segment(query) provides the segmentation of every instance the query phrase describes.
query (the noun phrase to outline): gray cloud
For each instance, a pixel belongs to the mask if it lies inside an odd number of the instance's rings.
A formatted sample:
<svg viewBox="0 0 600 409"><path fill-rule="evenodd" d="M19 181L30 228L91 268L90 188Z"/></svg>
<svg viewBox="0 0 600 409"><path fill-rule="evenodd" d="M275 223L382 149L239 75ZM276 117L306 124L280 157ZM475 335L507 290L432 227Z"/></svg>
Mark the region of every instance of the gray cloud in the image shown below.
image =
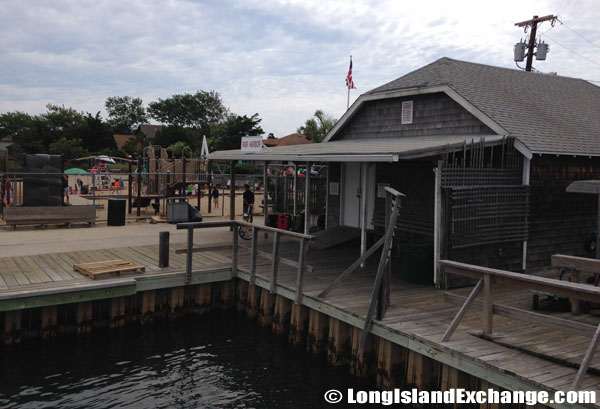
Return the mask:
<svg viewBox="0 0 600 409"><path fill-rule="evenodd" d="M349 55L353 54L356 91L352 91L352 101L360 94L443 56L512 68L512 45L525 35L513 24L534 15L560 14L569 27L600 44L600 35L595 22L600 15L594 0L573 2L541 1L525 5L515 0L499 3L468 1L461 2L339 1L294 0L204 1L181 0L161 1L84 1L56 0L52 2L6 0L0 3L0 112L16 110L41 112L49 101L93 112L102 110L105 98L115 95L140 96L147 102L177 93L194 92L199 89L219 91L233 111L242 114L260 113L265 131L281 136L292 132L319 107L339 118L346 106L345 78ZM562 75L600 80L600 67L585 61L547 39L552 48L547 61L533 64L542 71L556 71ZM563 27L558 26L546 34L586 57L600 62L599 50Z"/></svg>

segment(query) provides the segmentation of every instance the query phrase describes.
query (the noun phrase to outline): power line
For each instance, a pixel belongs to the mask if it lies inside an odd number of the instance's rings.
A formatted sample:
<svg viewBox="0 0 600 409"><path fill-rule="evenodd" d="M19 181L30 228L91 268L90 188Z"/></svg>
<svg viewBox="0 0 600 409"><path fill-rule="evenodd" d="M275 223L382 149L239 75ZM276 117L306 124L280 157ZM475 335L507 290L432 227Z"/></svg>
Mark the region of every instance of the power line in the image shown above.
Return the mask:
<svg viewBox="0 0 600 409"><path fill-rule="evenodd" d="M578 36L598 48L600 48L600 45L597 44L580 34L576 31L570 27L565 23L559 19L558 21L568 29Z"/></svg>
<svg viewBox="0 0 600 409"><path fill-rule="evenodd" d="M599 63L588 58L580 54L573 50L556 40L545 34L546 37L560 46L566 49L576 55L596 65L600 66L600 63Z"/></svg>

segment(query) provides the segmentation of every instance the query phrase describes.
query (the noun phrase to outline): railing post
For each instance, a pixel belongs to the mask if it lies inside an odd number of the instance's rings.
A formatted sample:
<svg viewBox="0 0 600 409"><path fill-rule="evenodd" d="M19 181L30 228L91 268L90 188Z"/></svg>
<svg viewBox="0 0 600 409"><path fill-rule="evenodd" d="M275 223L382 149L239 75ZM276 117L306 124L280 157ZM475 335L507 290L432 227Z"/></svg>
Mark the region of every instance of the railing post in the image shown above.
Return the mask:
<svg viewBox="0 0 600 409"><path fill-rule="evenodd" d="M493 331L493 279L490 274L484 274L484 293L483 316L483 333L486 335L491 335Z"/></svg>
<svg viewBox="0 0 600 409"><path fill-rule="evenodd" d="M296 295L295 304L301 304L303 291L304 271L305 262L309 241L305 238L300 240L300 244L297 275L296 280Z"/></svg>
<svg viewBox="0 0 600 409"><path fill-rule="evenodd" d="M251 262L250 281L250 285L255 285L256 277L256 267L258 240L258 229L254 227L252 232L251 255Z"/></svg>
<svg viewBox="0 0 600 409"><path fill-rule="evenodd" d="M239 226L236 222L232 223L232 235L233 233L232 240L232 274L234 277L238 275L237 274L238 268L237 270L238 262L238 232Z"/></svg>
<svg viewBox="0 0 600 409"><path fill-rule="evenodd" d="M273 242L272 262L271 271L271 276L270 293L275 293L277 282L279 255L280 234L277 230L274 235Z"/></svg>
<svg viewBox="0 0 600 409"><path fill-rule="evenodd" d="M194 231L192 226L188 226L187 243L186 266L186 284L191 284L192 268L193 243L193 235Z"/></svg>
<svg viewBox="0 0 600 409"><path fill-rule="evenodd" d="M581 313L581 301L578 299L571 297L571 313L575 315L580 315ZM576 269L570 269L569 271L570 275L570 279L569 277L570 282L579 283L580 281L580 275L578 270Z"/></svg>

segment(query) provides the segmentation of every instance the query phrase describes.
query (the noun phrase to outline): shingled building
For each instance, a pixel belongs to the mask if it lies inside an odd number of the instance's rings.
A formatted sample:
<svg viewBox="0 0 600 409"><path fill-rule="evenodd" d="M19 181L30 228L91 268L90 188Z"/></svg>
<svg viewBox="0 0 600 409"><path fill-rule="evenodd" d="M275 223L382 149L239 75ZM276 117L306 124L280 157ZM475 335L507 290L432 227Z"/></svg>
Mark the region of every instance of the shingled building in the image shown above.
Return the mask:
<svg viewBox="0 0 600 409"><path fill-rule="evenodd" d="M598 202L593 196L565 192L566 186L574 180L600 179L600 88L584 80L496 67L444 58L361 95L337 123L322 143L277 147L261 152L221 151L209 155L214 160L290 161L305 166L309 163L328 164L328 194L325 209L308 209L312 212L325 213L328 228L338 225L360 228L363 239L361 251L365 250L369 235L377 236L383 226L385 202L381 194L382 186L389 185L407 195L397 227L399 242L419 240L430 242L434 248L432 266L441 258L518 271L549 265L552 253L592 256L587 245L595 231ZM437 269L433 280L441 286L441 272Z"/></svg>

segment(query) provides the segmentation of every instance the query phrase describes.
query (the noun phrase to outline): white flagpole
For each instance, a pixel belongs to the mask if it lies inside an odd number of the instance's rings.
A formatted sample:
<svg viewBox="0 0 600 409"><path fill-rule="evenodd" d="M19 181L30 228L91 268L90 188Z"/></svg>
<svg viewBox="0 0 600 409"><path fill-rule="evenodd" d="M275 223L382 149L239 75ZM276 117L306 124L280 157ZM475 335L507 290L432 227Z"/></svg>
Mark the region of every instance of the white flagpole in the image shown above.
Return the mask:
<svg viewBox="0 0 600 409"><path fill-rule="evenodd" d="M349 108L349 103L350 91L350 87L348 87L347 98L347 111Z"/></svg>

